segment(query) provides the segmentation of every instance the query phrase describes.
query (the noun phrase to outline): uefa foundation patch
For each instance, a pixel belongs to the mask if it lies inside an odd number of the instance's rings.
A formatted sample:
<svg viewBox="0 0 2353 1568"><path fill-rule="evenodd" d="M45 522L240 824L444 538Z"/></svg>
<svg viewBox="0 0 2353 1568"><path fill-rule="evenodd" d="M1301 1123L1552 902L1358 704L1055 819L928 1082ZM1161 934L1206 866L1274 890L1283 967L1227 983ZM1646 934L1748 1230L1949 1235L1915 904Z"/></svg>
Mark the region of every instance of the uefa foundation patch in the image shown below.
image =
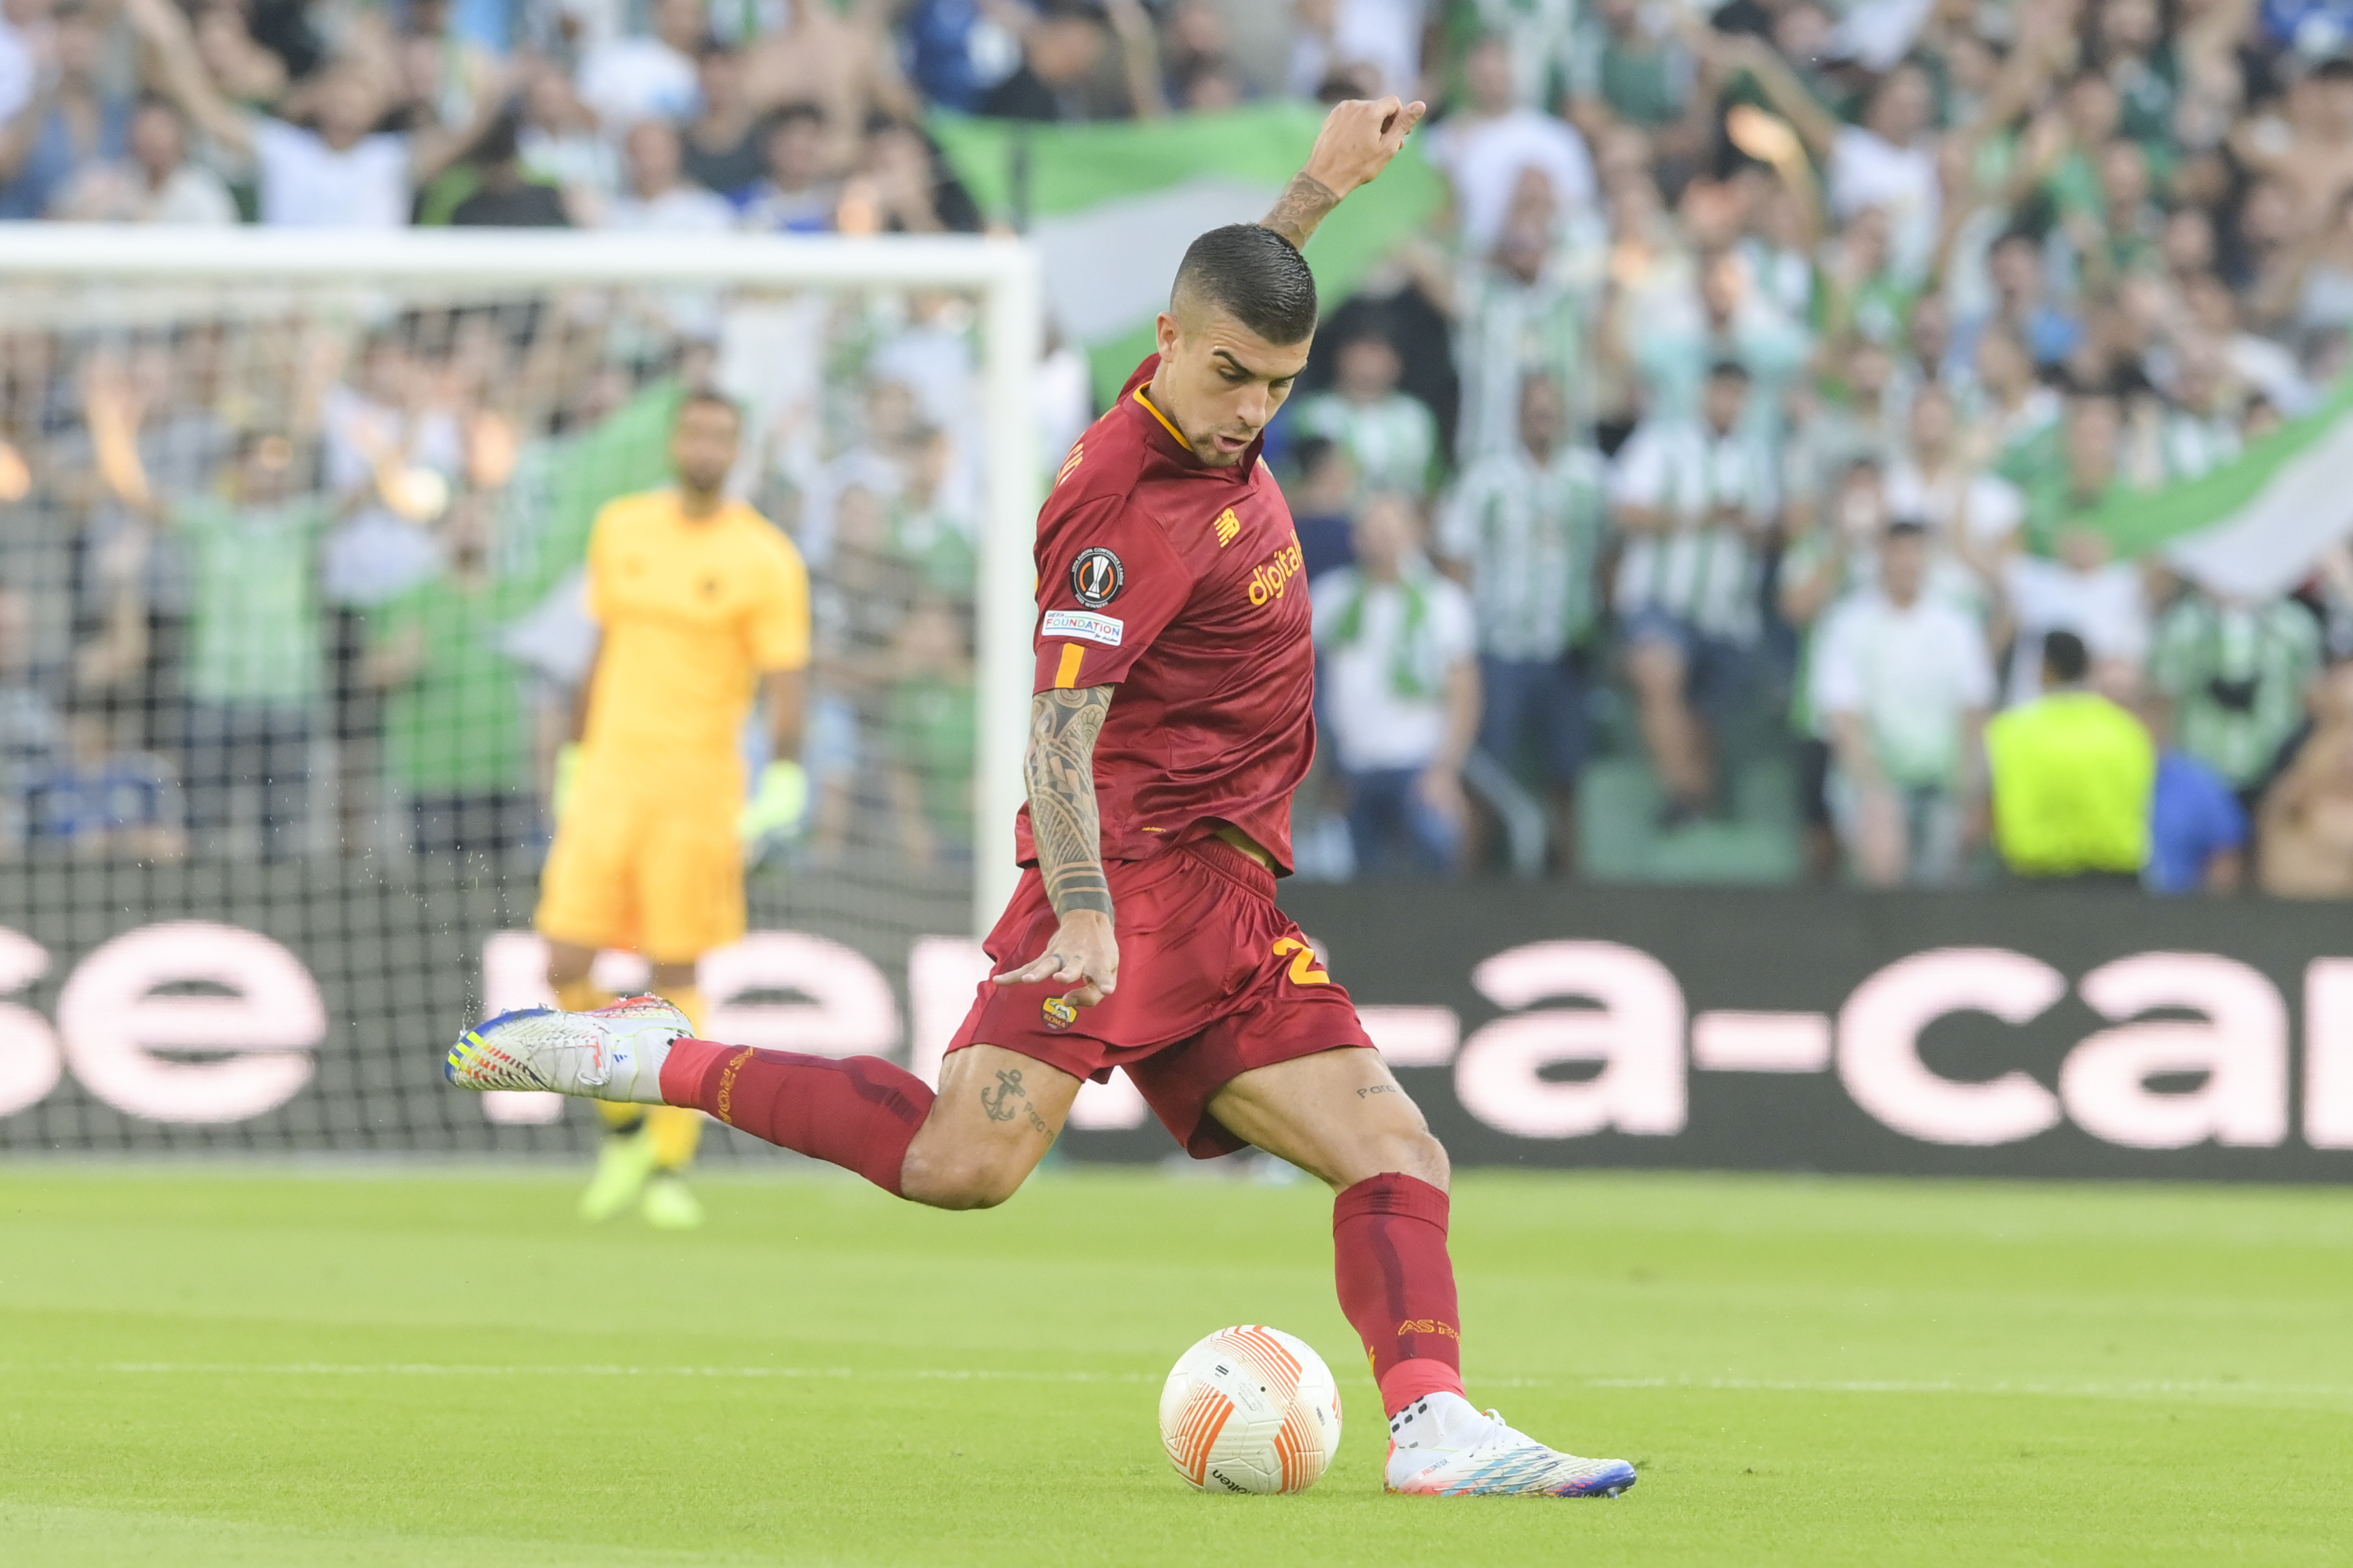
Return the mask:
<svg viewBox="0 0 2353 1568"><path fill-rule="evenodd" d="M1044 1001L1041 1007L1045 1026L1050 1030L1065 1029L1078 1020L1078 1007L1065 997L1050 997Z"/></svg>

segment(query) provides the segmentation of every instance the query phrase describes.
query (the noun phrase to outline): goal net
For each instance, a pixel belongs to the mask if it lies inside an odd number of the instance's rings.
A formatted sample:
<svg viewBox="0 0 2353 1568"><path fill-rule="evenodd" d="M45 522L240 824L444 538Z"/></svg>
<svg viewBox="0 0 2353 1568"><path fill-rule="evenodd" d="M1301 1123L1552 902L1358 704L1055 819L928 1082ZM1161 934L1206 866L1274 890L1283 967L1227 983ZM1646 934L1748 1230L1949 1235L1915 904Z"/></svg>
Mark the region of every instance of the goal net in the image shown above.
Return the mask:
<svg viewBox="0 0 2353 1568"><path fill-rule="evenodd" d="M596 1123L553 1097L458 1095L439 1081L439 1052L470 1017L545 999L543 951L531 931L554 769L596 641L582 584L588 529L604 502L667 482L669 426L685 387L715 384L746 411L735 489L796 542L812 574L816 645L804 753L814 801L806 829L749 872L752 935L703 963L712 1035L744 1043L934 1064L982 963L973 932L1006 895L1028 692L1031 530L1043 475L1035 383L1042 340L1035 258L1014 241L398 233L147 232L25 226L0 253L0 1150L524 1151L585 1148ZM620 952L598 960L615 989L643 981L642 963ZM765 729L755 715L744 742L755 767Z"/></svg>

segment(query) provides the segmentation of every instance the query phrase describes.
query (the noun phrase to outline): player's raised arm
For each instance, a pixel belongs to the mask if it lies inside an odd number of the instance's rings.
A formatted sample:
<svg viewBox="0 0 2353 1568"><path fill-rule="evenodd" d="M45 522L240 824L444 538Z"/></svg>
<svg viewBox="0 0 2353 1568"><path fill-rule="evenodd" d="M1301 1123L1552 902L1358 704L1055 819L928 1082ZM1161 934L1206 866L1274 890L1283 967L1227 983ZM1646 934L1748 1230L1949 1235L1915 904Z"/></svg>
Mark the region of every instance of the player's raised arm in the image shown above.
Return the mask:
<svg viewBox="0 0 2353 1568"><path fill-rule="evenodd" d="M1389 163L1427 110L1420 100L1406 103L1393 96L1376 100L1345 100L1334 106L1320 131L1304 169L1295 176L1262 223L1302 249L1321 222L1351 192L1377 177Z"/></svg>
<svg viewBox="0 0 2353 1568"><path fill-rule="evenodd" d="M1074 984L1070 1000L1082 1006L1093 1005L1115 989L1118 956L1109 882L1102 862L1100 812L1095 785L1093 752L1115 688L1107 686L1040 691L1033 697L1031 737L1025 763L1032 827L1041 880L1060 924L1047 952L1020 968L996 977L999 984L1049 983Z"/></svg>

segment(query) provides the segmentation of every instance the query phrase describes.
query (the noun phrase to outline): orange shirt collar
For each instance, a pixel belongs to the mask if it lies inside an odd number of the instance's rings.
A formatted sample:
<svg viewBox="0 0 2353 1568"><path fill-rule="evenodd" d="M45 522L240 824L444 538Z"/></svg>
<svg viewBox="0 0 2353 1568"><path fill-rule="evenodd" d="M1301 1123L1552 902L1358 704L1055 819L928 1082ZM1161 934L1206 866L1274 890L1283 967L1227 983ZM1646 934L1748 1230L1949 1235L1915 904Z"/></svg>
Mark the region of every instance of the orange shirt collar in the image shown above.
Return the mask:
<svg viewBox="0 0 2353 1568"><path fill-rule="evenodd" d="M1180 454L1194 465L1208 471L1217 471L1202 462L1175 424L1147 397L1147 382L1134 386L1131 395L1134 402L1146 411L1175 442ZM1256 445L1236 467L1233 473L1238 480L1247 483L1258 463Z"/></svg>
<svg viewBox="0 0 2353 1568"><path fill-rule="evenodd" d="M1187 452L1191 451L1189 444L1177 428L1149 399L1145 386L1139 384L1133 393L1134 400L1145 409L1161 426Z"/></svg>

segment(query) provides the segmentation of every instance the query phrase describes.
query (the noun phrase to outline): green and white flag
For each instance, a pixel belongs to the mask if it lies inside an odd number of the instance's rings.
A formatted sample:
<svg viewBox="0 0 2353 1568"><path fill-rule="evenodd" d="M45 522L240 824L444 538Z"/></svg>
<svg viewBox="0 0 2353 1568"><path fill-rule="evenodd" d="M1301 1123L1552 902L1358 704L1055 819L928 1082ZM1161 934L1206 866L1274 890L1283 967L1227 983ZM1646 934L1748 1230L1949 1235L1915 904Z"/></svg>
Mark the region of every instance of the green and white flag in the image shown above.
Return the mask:
<svg viewBox="0 0 2353 1568"><path fill-rule="evenodd" d="M1153 345L1153 326L1186 247L1206 229L1261 218L1307 157L1325 112L1320 106L1287 103L1140 121L1047 126L938 114L930 126L960 179L993 221L1013 221L1019 207L1043 256L1047 308L1067 337L1087 352L1099 396L1107 403ZM1446 201L1446 185L1411 141L1378 180L1353 194L1323 226L1306 250L1328 312L1400 241L1426 224Z"/></svg>
<svg viewBox="0 0 2353 1568"><path fill-rule="evenodd" d="M2261 601L2288 591L2302 582L2331 546L2353 534L2353 378L2349 378L2315 409L2250 447L2241 457L2205 474L2149 493L2118 496L2087 517L2126 556L2156 555L2178 572L2219 595Z"/></svg>

